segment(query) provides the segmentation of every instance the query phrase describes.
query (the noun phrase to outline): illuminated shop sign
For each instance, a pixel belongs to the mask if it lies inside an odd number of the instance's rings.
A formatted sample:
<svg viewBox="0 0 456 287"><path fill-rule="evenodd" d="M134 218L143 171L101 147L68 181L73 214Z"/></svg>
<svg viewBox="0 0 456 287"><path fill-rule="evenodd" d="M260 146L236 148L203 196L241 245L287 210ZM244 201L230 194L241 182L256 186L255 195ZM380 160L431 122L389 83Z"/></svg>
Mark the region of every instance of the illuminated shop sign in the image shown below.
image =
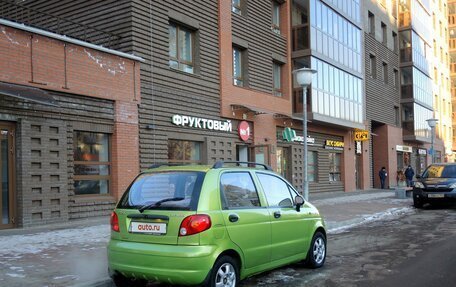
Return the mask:
<svg viewBox="0 0 456 287"><path fill-rule="evenodd" d="M245 121L241 121L238 126L238 134L241 139L245 142L248 141L248 140L250 136L250 127L249 123Z"/></svg>
<svg viewBox="0 0 456 287"><path fill-rule="evenodd" d="M403 152L412 153L413 148L410 146L408 146L396 145L396 150L399 151Z"/></svg>
<svg viewBox="0 0 456 287"><path fill-rule="evenodd" d="M325 142L325 149L339 150L343 150L344 148L344 143L343 141L327 140Z"/></svg>
<svg viewBox="0 0 456 287"><path fill-rule="evenodd" d="M218 120L214 120L208 119L189 116L177 115L172 115L172 123L178 126L198 128L199 129L205 129L219 131L232 132L232 124L230 120L222 121Z"/></svg>
<svg viewBox="0 0 456 287"><path fill-rule="evenodd" d="M369 132L365 130L356 130L354 133L354 140L357 141L368 141L369 139Z"/></svg>
<svg viewBox="0 0 456 287"><path fill-rule="evenodd" d="M296 131L288 127L284 129L282 133L282 136L285 141L292 142L304 142L304 137L302 136L298 136L296 135ZM315 138L307 137L307 143L310 144L314 144L315 142Z"/></svg>

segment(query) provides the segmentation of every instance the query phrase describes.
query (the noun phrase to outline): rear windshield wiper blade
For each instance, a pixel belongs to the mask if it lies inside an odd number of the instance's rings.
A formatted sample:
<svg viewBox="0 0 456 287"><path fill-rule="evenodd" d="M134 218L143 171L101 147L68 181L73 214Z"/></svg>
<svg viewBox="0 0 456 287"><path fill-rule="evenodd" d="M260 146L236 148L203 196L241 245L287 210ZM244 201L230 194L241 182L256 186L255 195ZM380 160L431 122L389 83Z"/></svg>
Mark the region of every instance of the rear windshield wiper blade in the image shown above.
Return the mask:
<svg viewBox="0 0 456 287"><path fill-rule="evenodd" d="M145 210L154 207L159 207L162 203L166 202L175 201L180 201L186 199L183 197L175 197L171 198L166 198L150 204L142 206L142 207L137 210L142 213Z"/></svg>

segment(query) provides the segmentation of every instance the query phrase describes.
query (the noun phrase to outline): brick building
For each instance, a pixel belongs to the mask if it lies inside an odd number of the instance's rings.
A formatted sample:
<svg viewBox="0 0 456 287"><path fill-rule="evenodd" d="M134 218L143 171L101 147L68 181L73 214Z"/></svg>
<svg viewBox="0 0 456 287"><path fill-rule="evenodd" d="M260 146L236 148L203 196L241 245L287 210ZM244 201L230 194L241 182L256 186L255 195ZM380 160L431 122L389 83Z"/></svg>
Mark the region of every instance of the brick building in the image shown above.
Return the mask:
<svg viewBox="0 0 456 287"><path fill-rule="evenodd" d="M138 120L138 106L140 102L140 66L141 58L36 28L0 19L0 176L1 187L0 208L1 219L0 228L27 227L42 224L64 222L73 219L109 214L119 196L139 171Z"/></svg>

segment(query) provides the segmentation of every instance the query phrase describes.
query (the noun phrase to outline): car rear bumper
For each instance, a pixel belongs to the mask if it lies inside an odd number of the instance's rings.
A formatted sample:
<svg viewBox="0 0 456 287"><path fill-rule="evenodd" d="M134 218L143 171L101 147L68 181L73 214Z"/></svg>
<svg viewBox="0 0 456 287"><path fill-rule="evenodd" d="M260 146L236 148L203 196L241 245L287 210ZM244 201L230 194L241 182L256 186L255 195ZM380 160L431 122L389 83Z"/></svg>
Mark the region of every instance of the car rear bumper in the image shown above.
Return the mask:
<svg viewBox="0 0 456 287"><path fill-rule="evenodd" d="M193 285L202 283L205 279L213 265L214 261L215 246L186 246L155 244L122 241L111 239L108 248L108 264L110 275L118 273L130 278L137 278L184 285Z"/></svg>
<svg viewBox="0 0 456 287"><path fill-rule="evenodd" d="M424 202L456 202L456 193L455 191L449 192L438 192L440 191L427 192L421 189L414 189L413 192L413 197L419 199Z"/></svg>

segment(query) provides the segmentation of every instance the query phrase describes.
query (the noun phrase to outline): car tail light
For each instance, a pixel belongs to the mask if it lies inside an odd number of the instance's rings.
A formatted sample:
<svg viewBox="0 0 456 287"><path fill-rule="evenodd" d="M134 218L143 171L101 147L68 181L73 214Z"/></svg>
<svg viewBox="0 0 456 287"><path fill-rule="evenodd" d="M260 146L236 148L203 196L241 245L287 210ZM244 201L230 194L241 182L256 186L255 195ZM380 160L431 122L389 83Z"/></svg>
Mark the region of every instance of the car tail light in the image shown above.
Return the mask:
<svg viewBox="0 0 456 287"><path fill-rule="evenodd" d="M181 224L179 231L179 236L186 236L196 234L204 231L210 228L211 226L211 221L209 216L207 215L192 215L185 218L184 219Z"/></svg>
<svg viewBox="0 0 456 287"><path fill-rule="evenodd" d="M111 228L111 230L116 232L120 232L118 216L117 215L115 212L112 212L110 220Z"/></svg>

